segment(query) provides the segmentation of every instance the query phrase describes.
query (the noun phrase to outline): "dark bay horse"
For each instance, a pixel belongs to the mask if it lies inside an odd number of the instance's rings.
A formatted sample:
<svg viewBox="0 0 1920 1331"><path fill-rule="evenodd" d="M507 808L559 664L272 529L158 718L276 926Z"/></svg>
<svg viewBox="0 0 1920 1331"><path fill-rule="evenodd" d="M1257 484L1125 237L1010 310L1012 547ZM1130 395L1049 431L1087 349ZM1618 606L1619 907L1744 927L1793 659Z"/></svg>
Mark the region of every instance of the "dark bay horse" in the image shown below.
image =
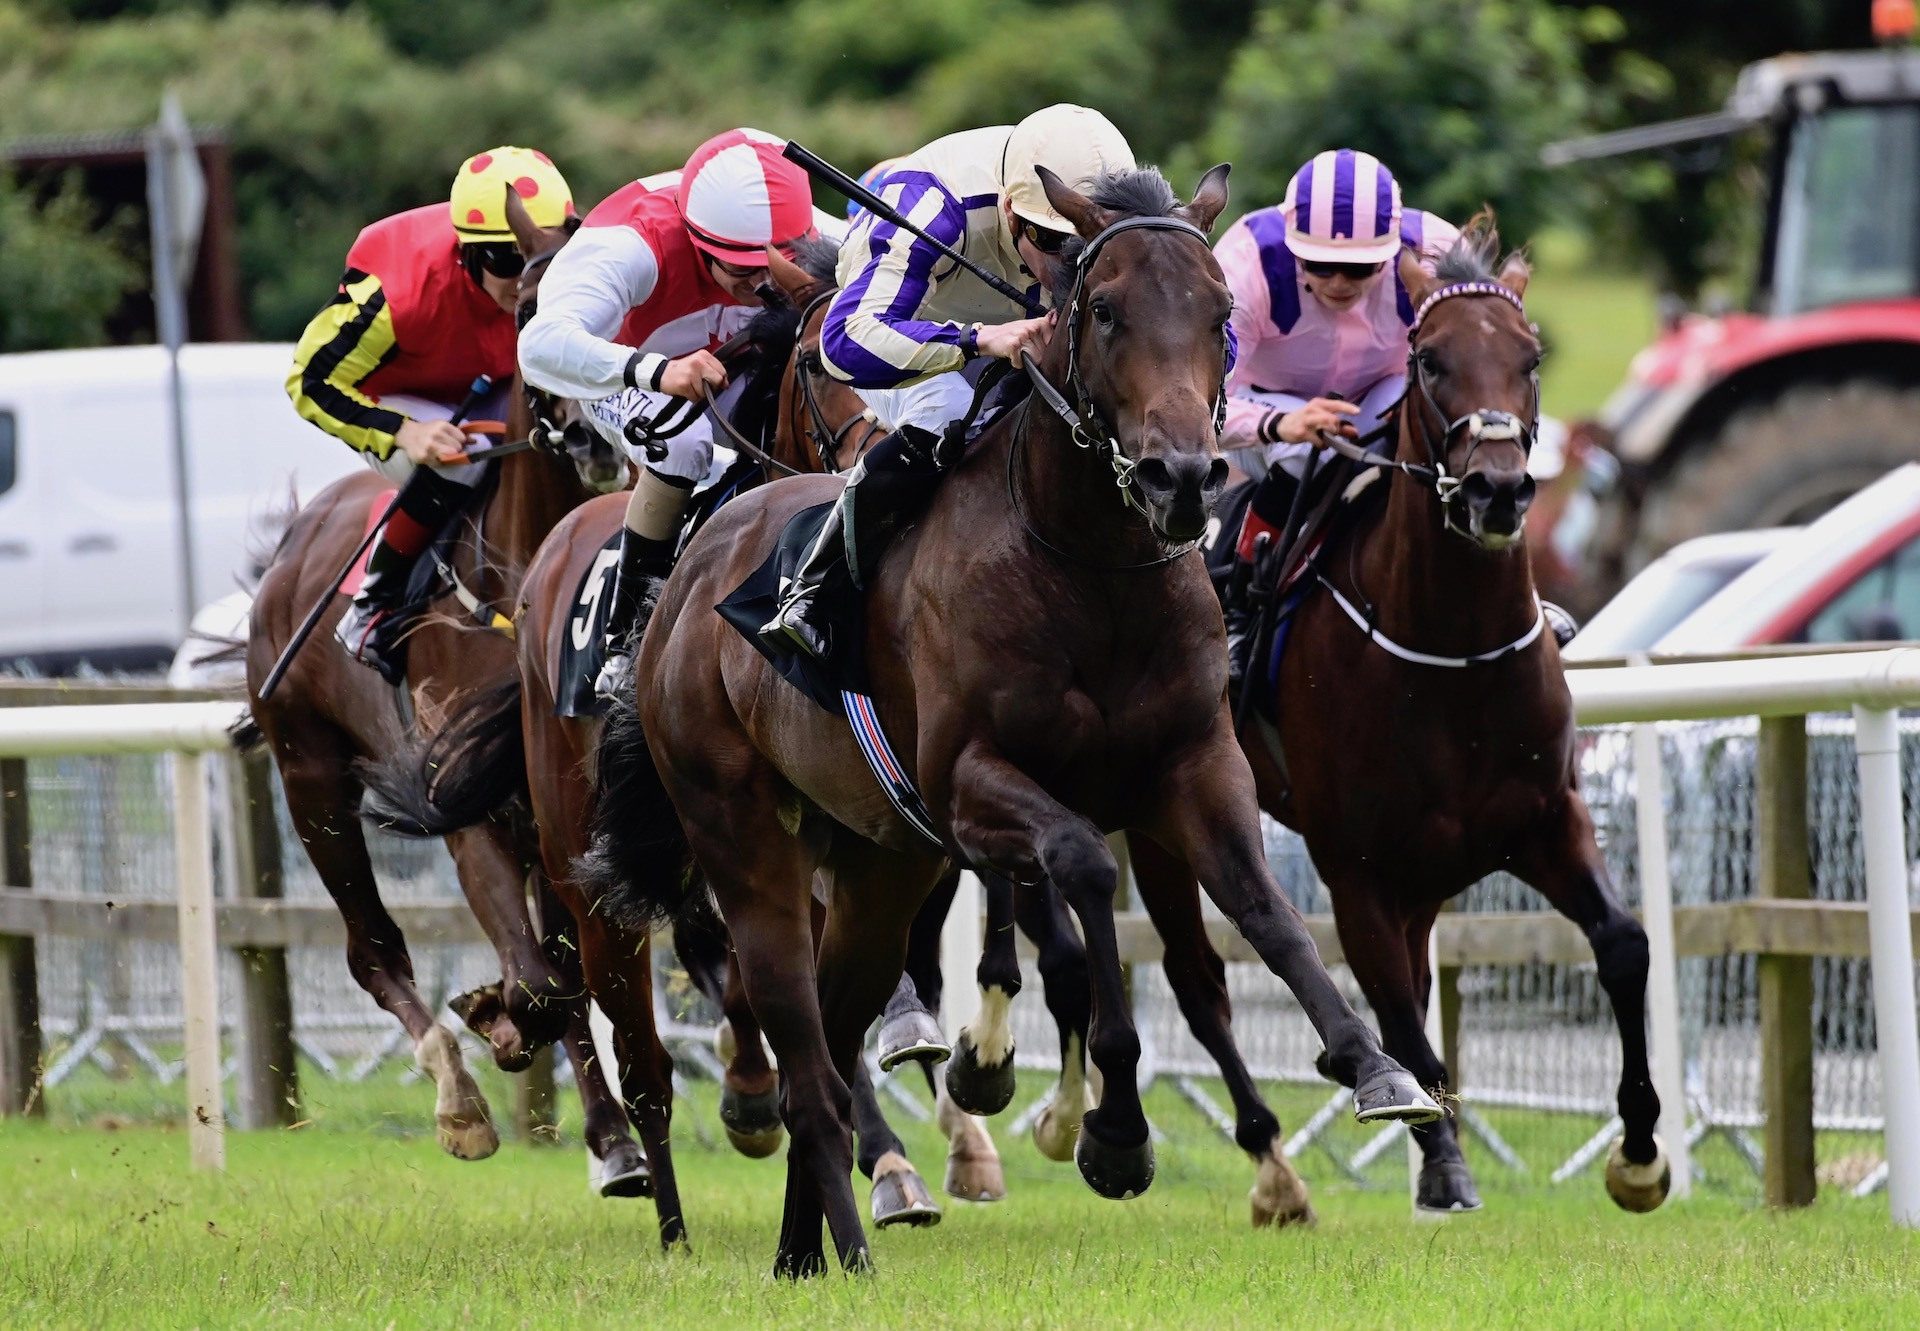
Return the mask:
<svg viewBox="0 0 1920 1331"><path fill-rule="evenodd" d="M1589 938L1620 1029L1624 1061L1617 1102L1625 1133L1607 1161L1606 1190L1626 1210L1657 1208L1668 1192L1668 1161L1653 1130L1660 1110L1648 1070L1644 1020L1647 937L1613 892L1575 776L1573 710L1553 633L1541 631L1541 611L1521 537L1531 486L1525 462L1538 412L1539 343L1520 305L1530 273L1518 254L1495 272L1499 241L1490 219L1480 218L1431 276L1409 255L1399 271L1416 311L1407 397L1399 410L1397 445L1360 519L1332 534L1316 564L1323 583L1297 609L1277 681L1276 726L1256 714L1243 738L1264 809L1301 833L1332 896L1344 954L1378 1019L1386 1049L1429 1087L1445 1088L1449 1074L1425 1036L1430 932L1442 904L1491 872L1509 870L1534 886ZM1480 1203L1450 1118L1413 1129L1424 1155L1416 1202L1432 1211L1476 1209ZM1135 870L1148 900L1185 889L1188 870L1156 847L1136 843Z"/></svg>
<svg viewBox="0 0 1920 1331"><path fill-rule="evenodd" d="M253 607L247 657L252 713L278 765L293 820L312 863L340 910L348 932L348 965L358 983L408 1030L420 1070L435 1082L437 1135L444 1150L463 1159L485 1158L499 1145L488 1110L451 1033L440 1025L417 989L403 935L381 901L360 819L361 784L355 765L399 748L412 722L430 730L459 694L512 668L515 647L507 636L483 629L449 596L410 635L405 698L347 655L330 631L346 600L339 598L269 701L259 700L260 683L310 606L322 595L373 519L371 507L391 486L376 474L362 474L332 484L294 518L261 582ZM467 998L462 1016L488 1040L502 1068L522 1068L540 1045L565 1037L585 1109L585 1132L605 1183L643 1189L644 1167L619 1107L596 1070L579 981L559 934L562 917L547 896L547 938L535 924L527 902L533 858L527 830L490 822L447 837L464 893L501 959L502 982ZM597 490L618 485L626 471L617 453L585 432L567 430L563 451L515 383L509 427L513 438L536 437L543 446L497 461L498 481L461 523L449 560L461 583L488 606L509 606L525 563L553 525ZM508 212L529 265L521 290L522 307L532 300L544 262L571 233L535 227L510 191Z"/></svg>
<svg viewBox="0 0 1920 1331"><path fill-rule="evenodd" d="M1060 320L1037 369L1034 402L977 440L869 592L865 649L883 726L914 767L942 843L932 846L882 796L845 724L791 688L711 608L763 563L789 517L838 493L833 479L794 478L748 493L719 511L687 550L657 605L637 661L635 710L614 712L602 737L595 781L594 847L582 874L605 908L644 921L699 909L710 886L740 958L747 994L778 1055L791 1149L776 1271L795 1276L824 1271L823 1220L844 1268L872 1261L851 1188L850 1090L863 1036L900 976L911 920L952 856L1019 882L1050 881L1074 912L1087 941L1094 999L1087 1051L1102 1075L1102 1100L1086 1114L1075 1152L1082 1175L1102 1196L1128 1198L1149 1186L1154 1158L1135 1077L1140 1047L1128 1008L1111 913L1118 872L1103 833L1141 829L1193 866L1204 888L1301 1000L1339 1074L1354 1081L1360 1119L1430 1122L1440 1111L1343 1000L1265 865L1253 781L1226 706L1223 630L1208 576L1191 550L1228 475L1216 443L1229 297L1205 235L1226 202L1226 169L1216 167L1184 208L1156 172L1124 173L1083 194L1042 171L1047 198L1085 240ZM815 945L813 885L818 871L827 890L825 930Z"/></svg>

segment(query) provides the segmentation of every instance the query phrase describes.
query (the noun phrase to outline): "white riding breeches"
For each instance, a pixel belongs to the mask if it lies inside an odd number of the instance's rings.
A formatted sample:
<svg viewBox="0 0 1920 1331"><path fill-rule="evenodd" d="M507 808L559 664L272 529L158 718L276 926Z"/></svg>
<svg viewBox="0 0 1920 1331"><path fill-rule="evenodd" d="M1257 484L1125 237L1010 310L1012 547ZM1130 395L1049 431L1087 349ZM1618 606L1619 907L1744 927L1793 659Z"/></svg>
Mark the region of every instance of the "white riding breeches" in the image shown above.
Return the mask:
<svg viewBox="0 0 1920 1331"><path fill-rule="evenodd" d="M389 394L377 400L382 407L418 421L446 421L454 414L455 406L403 394ZM401 449L397 447L383 460L369 453L363 455L370 468L397 484L404 484L419 466ZM497 385L468 414L473 420L504 419L510 385ZM476 460L463 464L434 468L442 478L467 487L478 485L485 472L485 462ZM471 435L476 455L497 441Z"/></svg>
<svg viewBox="0 0 1920 1331"><path fill-rule="evenodd" d="M632 444L624 432L628 422L640 417L654 418L674 404L686 405L684 400L663 392L634 388L600 399L582 403L583 414L601 436L621 448L634 463L662 475L696 482L707 476L713 460L714 447L713 428L703 403L697 417L685 429L661 442L668 452L664 459L652 460L645 448Z"/></svg>
<svg viewBox="0 0 1920 1331"><path fill-rule="evenodd" d="M1250 475L1259 477L1276 464L1296 479L1303 475L1308 457L1318 446L1310 443L1279 442L1258 447L1233 450L1228 457ZM1395 374L1379 381L1363 393L1356 404L1360 410L1350 419L1357 433L1364 436L1379 426L1390 408L1404 393L1406 382L1405 375ZM1311 397L1280 392L1248 391L1235 395L1283 411L1293 411L1305 405Z"/></svg>
<svg viewBox="0 0 1920 1331"><path fill-rule="evenodd" d="M951 422L965 415L973 400L975 387L963 371L950 371L895 388L862 388L855 391L881 422L891 429L911 424L938 434Z"/></svg>

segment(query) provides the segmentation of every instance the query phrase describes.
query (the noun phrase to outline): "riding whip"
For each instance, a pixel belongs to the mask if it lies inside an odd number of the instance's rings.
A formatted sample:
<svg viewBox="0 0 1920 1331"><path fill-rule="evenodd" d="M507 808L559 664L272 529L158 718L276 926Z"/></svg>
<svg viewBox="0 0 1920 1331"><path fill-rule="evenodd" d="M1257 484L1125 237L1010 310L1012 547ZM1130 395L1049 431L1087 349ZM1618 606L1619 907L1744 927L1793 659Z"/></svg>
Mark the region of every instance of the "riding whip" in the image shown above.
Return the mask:
<svg viewBox="0 0 1920 1331"><path fill-rule="evenodd" d="M300 650L311 635L344 582L375 540L398 505L401 489L397 490L376 522L370 525L364 537L315 603L271 669L258 694L260 703L270 699ZM492 390L493 379L483 373L472 381L468 394L449 418L450 424L460 424ZM463 455L458 462L470 460Z"/></svg>
<svg viewBox="0 0 1920 1331"><path fill-rule="evenodd" d="M1044 313L1044 307L1006 280L925 231L874 192L798 143L788 140L783 149L783 156L800 166L815 178L885 221L925 241L997 292L1007 297L1036 317Z"/></svg>

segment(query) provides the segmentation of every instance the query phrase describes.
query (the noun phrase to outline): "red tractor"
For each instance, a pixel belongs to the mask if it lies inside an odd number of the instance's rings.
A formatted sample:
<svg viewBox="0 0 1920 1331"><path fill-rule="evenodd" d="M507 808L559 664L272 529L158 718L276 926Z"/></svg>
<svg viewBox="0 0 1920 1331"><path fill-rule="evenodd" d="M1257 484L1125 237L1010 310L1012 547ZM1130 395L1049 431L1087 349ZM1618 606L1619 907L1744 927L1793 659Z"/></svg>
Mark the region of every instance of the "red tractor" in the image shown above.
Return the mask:
<svg viewBox="0 0 1920 1331"><path fill-rule="evenodd" d="M1920 459L1920 51L1906 45L1914 21L1911 0L1883 1L1875 10L1876 29L1900 47L1780 57L1744 69L1723 113L1553 145L1546 160L1556 164L1676 147L1754 130L1771 132L1770 184L1765 233L1750 310L1718 316L1688 314L1672 319L1657 341L1636 355L1627 381L1604 407L1596 432L1622 464L1592 550L1595 591L1609 595L1624 576L1681 540L1712 531L1806 522L1900 463Z"/></svg>

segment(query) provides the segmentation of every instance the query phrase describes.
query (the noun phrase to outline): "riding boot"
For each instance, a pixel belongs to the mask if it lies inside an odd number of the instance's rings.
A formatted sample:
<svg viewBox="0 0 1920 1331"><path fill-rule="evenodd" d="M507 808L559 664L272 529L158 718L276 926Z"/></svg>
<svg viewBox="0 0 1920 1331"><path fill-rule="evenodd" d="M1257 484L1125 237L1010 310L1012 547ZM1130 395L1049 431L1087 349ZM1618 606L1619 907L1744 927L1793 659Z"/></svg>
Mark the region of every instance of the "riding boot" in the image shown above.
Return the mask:
<svg viewBox="0 0 1920 1331"><path fill-rule="evenodd" d="M1259 609L1252 598L1251 585L1258 559L1249 560L1236 558L1223 599L1223 614L1227 639L1229 690L1237 696L1251 670L1259 623Z"/></svg>
<svg viewBox="0 0 1920 1331"><path fill-rule="evenodd" d="M1559 646L1564 648L1579 632L1580 624L1571 613L1553 602L1541 600L1542 613Z"/></svg>
<svg viewBox="0 0 1920 1331"><path fill-rule="evenodd" d="M918 426L904 425L871 447L849 473L845 489L799 566L776 614L759 631L763 640L783 651L799 650L823 661L829 658L832 648L830 610L851 589L864 589L877 569L883 551L894 533L920 513L944 473L940 436Z"/></svg>
<svg viewBox="0 0 1920 1331"><path fill-rule="evenodd" d="M398 685L405 677L403 634L411 618L405 600L414 566L473 493L472 488L449 480L425 466L417 468L401 487L394 506L368 558L365 577L335 629L335 637L354 659L375 669L391 684Z"/></svg>
<svg viewBox="0 0 1920 1331"><path fill-rule="evenodd" d="M671 571L674 541L648 539L628 528L623 528L605 636L606 652L594 685L597 696L610 701L624 693L631 679L633 659L638 642L642 608Z"/></svg>

